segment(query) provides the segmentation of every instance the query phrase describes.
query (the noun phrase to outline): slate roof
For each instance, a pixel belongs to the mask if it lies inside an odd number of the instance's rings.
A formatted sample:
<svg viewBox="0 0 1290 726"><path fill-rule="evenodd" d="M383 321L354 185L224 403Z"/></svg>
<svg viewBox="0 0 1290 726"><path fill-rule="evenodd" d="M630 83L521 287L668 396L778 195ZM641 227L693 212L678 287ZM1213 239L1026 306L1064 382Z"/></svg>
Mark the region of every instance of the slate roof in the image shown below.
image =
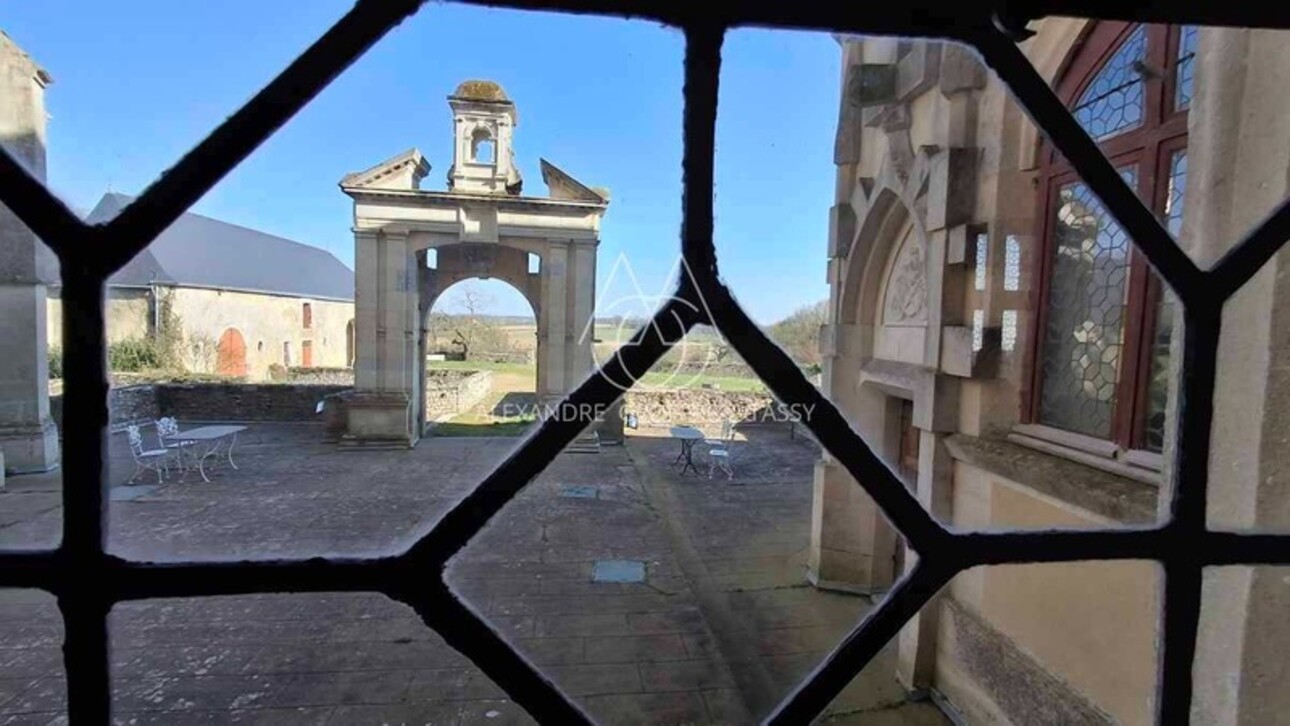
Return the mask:
<svg viewBox="0 0 1290 726"><path fill-rule="evenodd" d="M155 284L237 290L303 297L354 300L354 272L333 255L325 250L193 213L185 213L159 235L153 243L109 279L109 285L144 286ZM133 200L130 196L108 192L85 219L90 223L107 222Z"/></svg>

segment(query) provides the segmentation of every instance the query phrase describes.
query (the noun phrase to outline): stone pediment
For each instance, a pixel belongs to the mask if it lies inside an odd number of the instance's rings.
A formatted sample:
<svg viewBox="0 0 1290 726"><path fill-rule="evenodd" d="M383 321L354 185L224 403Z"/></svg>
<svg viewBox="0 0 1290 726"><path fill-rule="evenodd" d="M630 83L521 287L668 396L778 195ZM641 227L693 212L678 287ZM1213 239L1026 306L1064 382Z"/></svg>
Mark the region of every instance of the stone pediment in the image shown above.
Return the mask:
<svg viewBox="0 0 1290 726"><path fill-rule="evenodd" d="M419 189L420 181L430 172L431 166L418 149L411 148L366 170L346 175L339 184L342 189L386 189L409 190Z"/></svg>
<svg viewBox="0 0 1290 726"><path fill-rule="evenodd" d="M548 187L549 198L557 200L576 201L583 201L604 204L609 203L609 194L607 190L589 187L583 184L545 159L540 159L540 163L543 180Z"/></svg>

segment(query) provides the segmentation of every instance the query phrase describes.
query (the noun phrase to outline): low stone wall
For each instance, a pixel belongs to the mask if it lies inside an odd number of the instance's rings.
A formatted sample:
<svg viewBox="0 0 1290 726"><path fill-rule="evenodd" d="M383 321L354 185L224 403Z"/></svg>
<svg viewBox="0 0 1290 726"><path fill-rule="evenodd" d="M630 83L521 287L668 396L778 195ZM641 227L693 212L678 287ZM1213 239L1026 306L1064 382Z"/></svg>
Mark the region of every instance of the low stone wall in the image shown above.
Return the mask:
<svg viewBox="0 0 1290 726"><path fill-rule="evenodd" d="M678 389L680 390L630 391L625 396L624 415L635 414L640 425L651 426L674 425L680 423L715 423L723 421L769 423L775 420L774 412L775 401L769 394L753 392L739 392L698 389Z"/></svg>
<svg viewBox="0 0 1290 726"><path fill-rule="evenodd" d="M158 409L165 415L177 417L182 421L311 421L316 419L318 403L327 396L350 388L339 385L278 384L168 384L156 386Z"/></svg>
<svg viewBox="0 0 1290 726"><path fill-rule="evenodd" d="M349 387L354 387L354 370L350 368L342 368L294 367L287 370L286 383L300 384L339 385Z"/></svg>
<svg viewBox="0 0 1290 726"><path fill-rule="evenodd" d="M426 420L431 421L460 413L476 405L487 396L491 389L492 381L492 371L438 370L427 370L425 385L425 412Z"/></svg>
<svg viewBox="0 0 1290 726"><path fill-rule="evenodd" d="M162 415L159 411L154 386L150 384L140 384L111 389L109 393L109 426L113 431L135 423L151 422ZM61 433L63 422L63 395L51 395L49 402L51 416Z"/></svg>
<svg viewBox="0 0 1290 726"><path fill-rule="evenodd" d="M162 416L173 416L184 421L317 421L317 404L328 396L349 390L349 386L323 385L213 383L175 384L143 384L114 388L109 391L109 427L116 431L131 424L150 423ZM63 420L63 396L50 396L51 415L61 431Z"/></svg>

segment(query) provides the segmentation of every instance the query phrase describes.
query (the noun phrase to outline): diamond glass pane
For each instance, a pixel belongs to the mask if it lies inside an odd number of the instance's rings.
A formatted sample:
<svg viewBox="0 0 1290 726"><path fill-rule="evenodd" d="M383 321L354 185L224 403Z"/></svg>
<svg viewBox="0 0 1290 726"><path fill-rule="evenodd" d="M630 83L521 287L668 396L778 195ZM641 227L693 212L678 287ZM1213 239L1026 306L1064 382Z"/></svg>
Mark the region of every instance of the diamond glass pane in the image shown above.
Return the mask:
<svg viewBox="0 0 1290 726"><path fill-rule="evenodd" d="M1169 294L1163 292L1157 295L1154 328L1151 338L1151 359L1147 393L1144 444L1148 450L1160 452L1163 448L1165 429L1165 414L1169 396L1170 349L1173 325L1174 303ZM1183 215L1187 159L1186 150L1180 150L1171 155L1165 214L1167 227L1172 235L1180 234Z"/></svg>
<svg viewBox="0 0 1290 726"><path fill-rule="evenodd" d="M982 233L976 236L975 253L974 289L978 291L984 291L986 286L988 246L988 238L986 234Z"/></svg>
<svg viewBox="0 0 1290 726"><path fill-rule="evenodd" d="M1175 94L1174 105L1176 109L1184 109L1190 105L1194 84L1194 71L1196 48L1198 37L1198 28L1194 26L1184 26L1180 32L1178 52L1175 73Z"/></svg>
<svg viewBox="0 0 1290 726"><path fill-rule="evenodd" d="M1139 26L1111 57L1080 97L1073 110L1073 114L1081 126L1096 140L1102 140L1120 132L1140 126L1143 118L1144 102L1144 82L1135 65L1144 62L1147 44L1146 29Z"/></svg>
<svg viewBox="0 0 1290 726"><path fill-rule="evenodd" d="M1019 240L1014 236L1010 236L1006 239L1005 250L1004 275L1004 291L1016 291L1020 289L1021 252Z"/></svg>
<svg viewBox="0 0 1290 726"><path fill-rule="evenodd" d="M1054 248L1047 303L1047 320L1042 339L1040 409L1040 419L1044 424L1103 438L1111 436L1112 416L1123 347L1123 332L1129 265L1129 238L1083 182L1073 182L1059 187L1056 202ZM1137 181L1131 169L1123 173L1131 184Z"/></svg>

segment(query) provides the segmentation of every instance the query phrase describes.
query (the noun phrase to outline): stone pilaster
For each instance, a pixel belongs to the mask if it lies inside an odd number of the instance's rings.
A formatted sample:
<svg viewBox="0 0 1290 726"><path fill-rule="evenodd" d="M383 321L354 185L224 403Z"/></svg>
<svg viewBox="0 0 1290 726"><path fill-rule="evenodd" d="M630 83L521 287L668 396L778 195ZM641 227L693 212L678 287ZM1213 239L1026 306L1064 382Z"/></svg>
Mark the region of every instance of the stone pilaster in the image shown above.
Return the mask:
<svg viewBox="0 0 1290 726"><path fill-rule="evenodd" d="M10 473L39 472L55 468L60 461L57 432L49 414L46 300L46 285L57 280L57 262L49 249L6 207L0 204L0 339L5 340L5 355L0 357L0 447L5 467ZM46 118L43 93L51 78L6 36L0 33L0 124L0 146L42 182L45 177L45 134Z"/></svg>

